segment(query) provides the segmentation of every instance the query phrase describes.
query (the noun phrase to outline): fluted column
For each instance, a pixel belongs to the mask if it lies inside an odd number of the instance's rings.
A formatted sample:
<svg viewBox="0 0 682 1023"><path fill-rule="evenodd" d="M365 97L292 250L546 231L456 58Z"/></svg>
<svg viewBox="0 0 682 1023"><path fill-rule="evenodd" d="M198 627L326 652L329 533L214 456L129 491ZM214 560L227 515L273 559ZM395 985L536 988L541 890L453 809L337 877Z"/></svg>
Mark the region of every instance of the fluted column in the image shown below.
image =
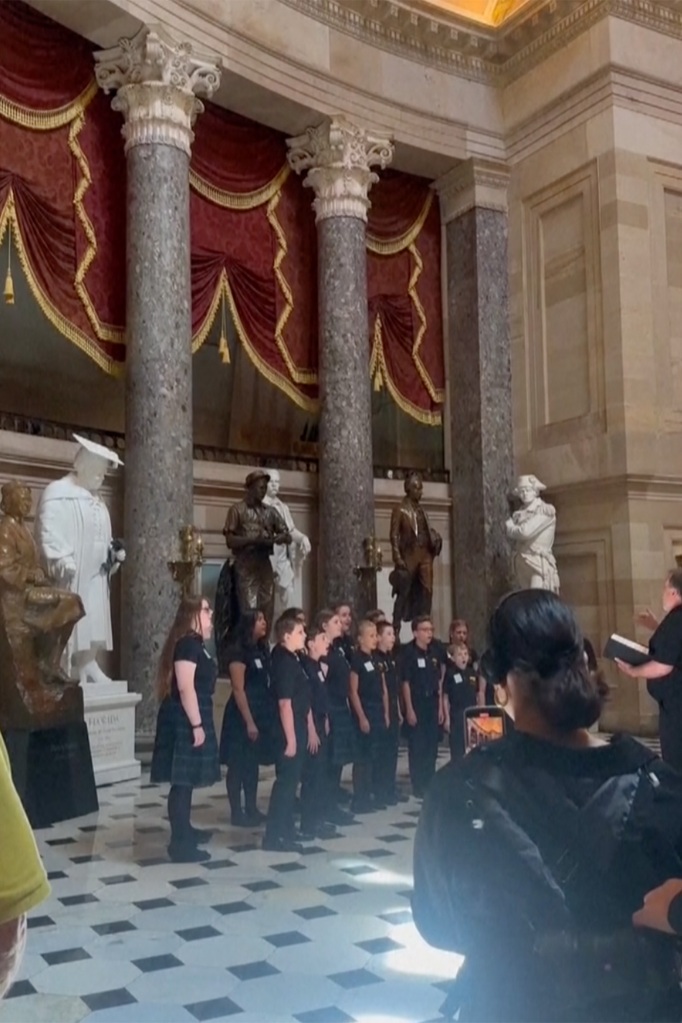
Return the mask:
<svg viewBox="0 0 682 1023"><path fill-rule="evenodd" d="M507 212L508 172L504 166L490 161L468 160L436 182L446 237L448 323L446 351L453 394L450 404L454 541L455 613L470 620L477 643L483 643L486 622L493 604L510 585L510 554L504 526L509 513L508 499L513 473L511 368L508 316Z"/></svg>
<svg viewBox="0 0 682 1023"><path fill-rule="evenodd" d="M126 443L124 521L127 562L122 578L122 667L131 687L142 694L137 728L143 732L152 731L155 711L153 688L160 650L177 606L179 594L166 565L175 553L179 528L193 522L191 310L189 207L189 162L195 117L204 109L197 95L210 97L219 84L220 70L213 61L196 56L190 44L179 44L145 28L134 38L96 55L98 84L107 92L117 90L111 106L124 115L123 133L127 162L127 300L125 422Z"/></svg>
<svg viewBox="0 0 682 1023"><path fill-rule="evenodd" d="M319 369L320 400L319 535L320 600L325 605L349 600L358 607L366 601L354 569L363 563L362 542L374 533L373 473L368 333L366 227L370 186L379 179L371 167L386 167L392 159L392 143L361 129L338 116L288 141L290 163L295 172L308 171L304 184L313 189L318 235Z"/></svg>

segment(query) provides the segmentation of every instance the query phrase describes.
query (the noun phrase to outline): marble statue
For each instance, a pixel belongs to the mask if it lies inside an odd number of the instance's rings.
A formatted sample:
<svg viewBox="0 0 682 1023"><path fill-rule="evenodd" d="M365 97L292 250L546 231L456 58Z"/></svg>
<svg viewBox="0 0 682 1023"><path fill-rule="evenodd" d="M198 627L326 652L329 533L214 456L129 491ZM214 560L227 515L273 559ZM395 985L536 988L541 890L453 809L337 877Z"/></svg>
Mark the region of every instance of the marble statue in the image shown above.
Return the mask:
<svg viewBox="0 0 682 1023"><path fill-rule="evenodd" d="M264 470L256 470L248 475L245 482L245 495L243 500L231 506L227 514L223 532L231 557L225 563L221 571L216 592L214 633L220 671L224 671L226 667L224 659L231 633L244 611L260 609L270 625L273 621L275 592L275 577L271 559L276 545L291 545L292 537L283 518L275 507L264 502L270 477Z"/></svg>
<svg viewBox="0 0 682 1023"><path fill-rule="evenodd" d="M517 585L521 588L544 588L559 594L560 582L553 548L556 526L556 509L539 496L547 488L533 475L519 476L513 495L521 501L522 507L513 513L506 523L506 532L514 551L514 566Z"/></svg>
<svg viewBox="0 0 682 1023"><path fill-rule="evenodd" d="M67 653L68 671L83 684L87 682L103 684L112 682L97 662L99 652L113 649L110 603L110 577L126 555L121 543L112 539L110 515L100 495L100 491L107 469L123 465L117 453L101 445L74 434L79 445L71 473L49 484L44 490L39 503L35 526L38 545L49 573L62 586L80 595L87 615L75 627Z"/></svg>
<svg viewBox="0 0 682 1023"><path fill-rule="evenodd" d="M60 665L64 650L74 627L85 614L79 595L55 586L43 571L34 538L25 523L25 517L30 514L32 503L31 493L28 487L18 482L9 482L2 486L0 529L0 729L21 729L47 727L83 720L83 703L79 687L63 674Z"/></svg>
<svg viewBox="0 0 682 1023"><path fill-rule="evenodd" d="M442 550L442 537L430 527L428 518L421 504L423 489L423 480L420 472L410 472L404 481L405 497L391 512L390 537L394 567L389 577L395 598L393 616L393 623L398 635L402 621L410 621L418 615L431 613L433 593L433 562Z"/></svg>
<svg viewBox="0 0 682 1023"><path fill-rule="evenodd" d="M269 480L264 503L276 509L284 522L291 537L291 543L274 545L271 561L275 579L275 601L274 614L275 618L285 609L301 603L301 589L300 580L302 564L311 551L310 539L296 528L288 505L279 498L280 474L278 470L272 468L269 472Z"/></svg>

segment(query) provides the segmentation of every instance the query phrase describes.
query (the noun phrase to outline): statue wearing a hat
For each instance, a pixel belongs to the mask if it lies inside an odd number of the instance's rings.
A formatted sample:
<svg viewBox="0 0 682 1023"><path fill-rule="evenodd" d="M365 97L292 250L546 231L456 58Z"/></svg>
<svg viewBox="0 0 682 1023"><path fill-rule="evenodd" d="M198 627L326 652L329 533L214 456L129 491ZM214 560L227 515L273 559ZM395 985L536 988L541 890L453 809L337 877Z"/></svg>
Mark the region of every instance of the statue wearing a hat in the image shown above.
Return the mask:
<svg viewBox="0 0 682 1023"><path fill-rule="evenodd" d="M506 523L506 532L514 551L514 566L517 585L521 588L543 588L559 593L559 576L553 550L556 527L556 510L554 506L544 501L540 495L547 487L533 475L524 475L519 477L512 495L521 502L521 508L513 513Z"/></svg>
<svg viewBox="0 0 682 1023"><path fill-rule="evenodd" d="M224 566L218 585L215 632L220 661L220 647L228 632L233 629L240 615L246 611L259 609L265 614L268 624L272 625L275 591L275 577L271 559L275 545L290 545L292 538L289 530L278 509L264 502L270 477L266 471L259 469L248 474L245 483L245 494L243 500L231 506L228 511L223 532L233 559Z"/></svg>
<svg viewBox="0 0 682 1023"><path fill-rule="evenodd" d="M84 437L73 435L79 445L71 473L49 484L42 493L36 514L35 533L38 546L49 574L60 586L80 596L86 615L75 625L67 652L69 674L81 682L102 683L111 682L96 660L99 652L113 649L110 603L110 577L126 556L121 543L113 540L109 512L99 492L107 471L123 464L117 453Z"/></svg>

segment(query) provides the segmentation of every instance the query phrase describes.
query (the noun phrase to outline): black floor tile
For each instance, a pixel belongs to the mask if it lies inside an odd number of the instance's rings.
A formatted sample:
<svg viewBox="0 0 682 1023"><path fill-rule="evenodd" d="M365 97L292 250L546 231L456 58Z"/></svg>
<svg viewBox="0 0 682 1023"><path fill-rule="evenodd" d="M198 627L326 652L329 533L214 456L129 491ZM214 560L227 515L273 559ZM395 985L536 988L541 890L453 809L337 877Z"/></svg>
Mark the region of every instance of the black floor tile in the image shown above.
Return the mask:
<svg viewBox="0 0 682 1023"><path fill-rule="evenodd" d="M132 931L137 929L133 924L126 920L121 920L96 925L92 925L92 930L100 936L110 935Z"/></svg>
<svg viewBox="0 0 682 1023"><path fill-rule="evenodd" d="M120 988L88 995L80 996L82 1000L92 1012L136 1003L137 999L134 998L126 988Z"/></svg>
<svg viewBox="0 0 682 1023"><path fill-rule="evenodd" d="M378 955L406 947L398 942L388 937L381 937L356 943L357 946L372 955Z"/></svg>
<svg viewBox="0 0 682 1023"><path fill-rule="evenodd" d="M242 1009L227 997L218 998L186 1005L184 1007L199 1023L219 1019L226 1016L242 1013Z"/></svg>
<svg viewBox="0 0 682 1023"><path fill-rule="evenodd" d="M355 1023L355 1017L350 1016L341 1010L334 1006L330 1006L301 1013L293 1016L300 1023Z"/></svg>
<svg viewBox="0 0 682 1023"><path fill-rule="evenodd" d="M345 971L330 975L329 979L344 989L349 990L384 982L381 978L367 970L363 969L357 969L355 970Z"/></svg>
<svg viewBox="0 0 682 1023"><path fill-rule="evenodd" d="M132 964L138 968L143 973L148 973L180 967L184 964L178 958L171 954L161 954L159 955L132 960Z"/></svg>
<svg viewBox="0 0 682 1023"><path fill-rule="evenodd" d="M168 858L165 856L155 856L141 859L134 861L136 865L142 868L147 868L161 865L168 862Z"/></svg>
<svg viewBox="0 0 682 1023"><path fill-rule="evenodd" d="M342 872L354 877L359 877L377 872L377 868L367 865L357 865L359 866L345 868L341 868L341 872Z"/></svg>
<svg viewBox="0 0 682 1023"><path fill-rule="evenodd" d="M50 966L90 959L92 958L83 948L75 947L76 948L64 949L51 952L42 953L42 957L45 961Z"/></svg>
<svg viewBox="0 0 682 1023"><path fill-rule="evenodd" d="M210 871L232 867L236 866L235 861L228 859L223 859L219 860L212 860L204 862L201 866L205 869Z"/></svg>
<svg viewBox="0 0 682 1023"><path fill-rule="evenodd" d="M244 901L235 901L210 907L223 916L249 911L253 911L256 908Z"/></svg>
<svg viewBox="0 0 682 1023"><path fill-rule="evenodd" d="M321 887L320 890L330 896L341 896L341 895L354 893L359 891L360 889L351 885L345 884L336 884L334 885Z"/></svg>
<svg viewBox="0 0 682 1023"><path fill-rule="evenodd" d="M405 909L403 910L395 910L379 916L379 918L393 925L401 925L407 923L411 923L413 918L410 910Z"/></svg>
<svg viewBox="0 0 682 1023"><path fill-rule="evenodd" d="M288 862L272 865L270 869L281 874L291 873L307 869L304 865L297 861L291 861L293 862Z"/></svg>
<svg viewBox="0 0 682 1023"><path fill-rule="evenodd" d="M175 933L187 942L206 939L211 937L220 936L221 932L209 925L205 925L181 930Z"/></svg>
<svg viewBox="0 0 682 1023"><path fill-rule="evenodd" d="M299 944L308 943L312 940L298 931L292 931L264 936L264 940L277 948L287 947Z"/></svg>
<svg viewBox="0 0 682 1023"><path fill-rule="evenodd" d="M83 894L63 897L58 900L66 907L69 907L99 902L96 896L90 893Z"/></svg>
<svg viewBox="0 0 682 1023"><path fill-rule="evenodd" d="M100 878L102 883L107 886L116 885L130 882L134 882L138 880L135 876L128 874L121 874L119 875L113 875Z"/></svg>
<svg viewBox="0 0 682 1023"><path fill-rule="evenodd" d="M204 879L193 877L191 878L186 878L173 881L169 881L170 885L178 890L208 885L209 882Z"/></svg>
<svg viewBox="0 0 682 1023"><path fill-rule="evenodd" d="M174 907L175 903L168 899L163 897L159 898L156 898L138 901L133 903L140 911L154 910L157 909Z"/></svg>
<svg viewBox="0 0 682 1023"><path fill-rule="evenodd" d="M416 821L403 821L390 825L396 829L405 830L416 829L417 825Z"/></svg>
<svg viewBox="0 0 682 1023"><path fill-rule="evenodd" d="M68 837L67 838L51 839L46 840L46 844L52 847L56 847L71 844L75 844L75 839Z"/></svg>
<svg viewBox="0 0 682 1023"><path fill-rule="evenodd" d="M279 974L281 972L265 960L228 967L228 971L238 978L241 981L249 981Z"/></svg>
<svg viewBox="0 0 682 1023"><path fill-rule="evenodd" d="M80 855L71 858L71 862L76 865L88 863L103 862L105 858L99 854L89 854L87 855Z"/></svg>
<svg viewBox="0 0 682 1023"><path fill-rule="evenodd" d="M372 849L360 852L358 855L366 857L371 860L389 857L395 855L392 851L385 849L380 848L376 849Z"/></svg>
<svg viewBox="0 0 682 1023"><path fill-rule="evenodd" d="M66 878L68 875L64 871L57 870L53 871L48 871L47 876L49 881L53 881Z"/></svg>
<svg viewBox="0 0 682 1023"><path fill-rule="evenodd" d="M391 844L399 842L407 841L409 840L407 836L399 834L393 834L387 835L377 836L377 840L382 841L388 844Z"/></svg>
<svg viewBox="0 0 682 1023"><path fill-rule="evenodd" d="M17 998L26 996L36 994L36 989L29 980L23 980L15 983L11 988L9 992L5 997L8 999Z"/></svg>
<svg viewBox="0 0 682 1023"><path fill-rule="evenodd" d="M253 893L273 890L281 888L281 885L273 881L267 880L258 881L243 885L243 887Z"/></svg>
<svg viewBox="0 0 682 1023"><path fill-rule="evenodd" d="M55 921L50 917L46 915L29 917L27 924L29 930L55 925Z"/></svg>
<svg viewBox="0 0 682 1023"><path fill-rule="evenodd" d="M337 912L324 905L319 905L317 906L309 907L294 911L295 914L306 920L310 920L339 915Z"/></svg>

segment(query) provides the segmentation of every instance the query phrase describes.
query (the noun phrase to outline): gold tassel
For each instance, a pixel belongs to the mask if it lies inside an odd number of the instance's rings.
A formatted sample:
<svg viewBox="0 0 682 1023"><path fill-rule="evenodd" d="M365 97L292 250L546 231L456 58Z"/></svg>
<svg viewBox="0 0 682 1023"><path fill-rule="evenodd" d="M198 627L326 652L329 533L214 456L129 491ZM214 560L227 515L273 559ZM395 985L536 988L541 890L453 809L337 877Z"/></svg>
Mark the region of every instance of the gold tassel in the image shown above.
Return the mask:
<svg viewBox="0 0 682 1023"><path fill-rule="evenodd" d="M224 290L221 299L221 334L220 334L218 350L222 360L223 364L230 364L231 361L228 342L226 326L225 295Z"/></svg>
<svg viewBox="0 0 682 1023"><path fill-rule="evenodd" d="M377 392L381 391L384 385L383 380L381 369L378 363L374 377L374 391Z"/></svg>
<svg viewBox="0 0 682 1023"><path fill-rule="evenodd" d="M11 305L15 304L15 297L13 280L11 270L12 233L11 222L8 225L8 265L4 291L4 297L6 304Z"/></svg>

